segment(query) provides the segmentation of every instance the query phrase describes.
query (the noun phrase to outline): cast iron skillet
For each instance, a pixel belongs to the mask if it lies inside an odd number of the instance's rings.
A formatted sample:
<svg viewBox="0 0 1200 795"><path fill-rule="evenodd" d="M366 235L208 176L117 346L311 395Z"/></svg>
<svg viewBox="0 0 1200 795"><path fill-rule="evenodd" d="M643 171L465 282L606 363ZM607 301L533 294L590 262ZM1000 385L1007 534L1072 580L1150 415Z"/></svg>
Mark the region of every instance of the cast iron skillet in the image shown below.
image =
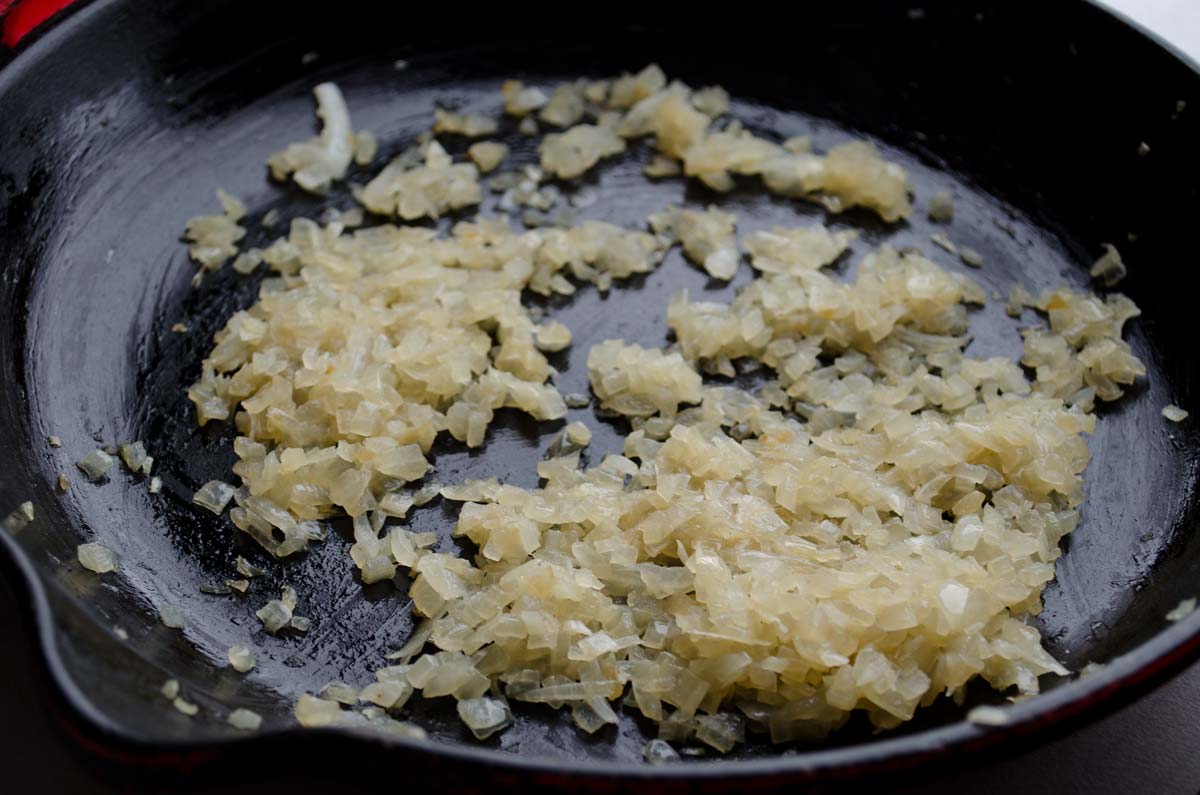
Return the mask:
<svg viewBox="0 0 1200 795"><path fill-rule="evenodd" d="M14 56L0 73L0 450L0 509L32 499L38 519L0 547L8 574L24 582L44 654L80 740L132 764L174 766L276 753L297 764L333 748L339 759L369 761L446 782L491 780L610 788L654 777L657 786L717 788L808 781L906 768L970 750L1009 751L1048 729L1062 730L1132 697L1197 656L1200 613L1171 626L1163 614L1200 589L1194 424L1170 425L1158 413L1168 401L1195 410L1193 263L1200 87L1196 68L1127 24L1083 2L940 1L909 8L888 2L832 3L786 11L740 8L737 21L645 9L586 16L507 7L492 13L405 8L402 14L358 3L102 0L83 7ZM702 755L670 768L649 768L639 758L649 727L627 714L619 727L585 737L561 714L521 707L514 727L483 745L468 739L446 701L413 703L410 717L430 732L430 743L294 730L288 713L294 697L337 678L361 684L412 628L405 579L364 588L351 572L344 526L300 560L274 565L220 519L190 503L192 491L230 466L229 427L197 429L184 394L216 329L254 297L258 281L224 270L197 289L179 236L185 218L214 209L218 185L248 201L250 245L271 239L258 220L273 207L285 218L351 204L344 187L322 202L265 179L266 154L313 131L311 85L332 78L343 86L357 127L373 129L384 143L373 170L429 125L434 101L495 113L499 80L516 75L537 83L637 68L652 60L693 86L720 81L739 100L733 112L754 129L777 135L811 134L819 149L858 134L873 138L911 171L919 209L936 189L953 190L957 214L947 233L986 257L977 277L989 291L1086 283L1084 268L1108 241L1120 245L1132 273L1122 286L1145 310L1128 335L1150 373L1121 403L1105 409L1095 437L1082 526L1069 538L1038 622L1050 650L1075 671L1090 661L1108 664L1093 676L1044 680L1045 695L1013 706L1011 726L989 730L963 722L964 709L940 702L901 730L874 736L857 721L824 744L779 748L757 739L725 759ZM746 265L730 287L708 282L675 251L658 272L599 296L591 288L547 308L576 331L576 344L557 361L564 391L585 391L587 346L610 336L661 345L666 297L680 287L723 301L749 278ZM708 203L717 197L671 179L648 187L638 174L645 147L566 191L594 198L579 214L632 226L669 201ZM438 479L495 475L523 486L535 483L533 464L558 424L541 424L506 415L477 455L445 443L437 451ZM165 484L160 496L120 470L99 486L84 483L72 463L97 445L145 439ZM932 228L921 213L891 229L857 212L824 220L863 229L856 254L882 241L923 246L949 267L963 267L928 244ZM252 614L284 581L296 586L313 627L305 636L265 637ZM824 217L816 208L741 190L718 200L742 215L742 230ZM973 353L1014 353L1018 337L995 300L973 317ZM205 596L197 586L231 577L238 552L269 566L244 597ZM95 538L122 555L120 575L92 576L74 562L75 545ZM249 739L223 724L229 705L246 705L267 715L264 733ZM259 646L259 667L247 678L223 668L227 646L248 640ZM437 529L448 551L453 510L436 502L412 520L419 529ZM192 720L170 709L157 689L170 676L202 710ZM182 633L158 625L155 608L166 601L183 609L189 622ZM616 445L621 428L593 420L595 457ZM533 143L508 126L515 162L533 162ZM76 482L64 496L52 488L59 471ZM1001 698L981 688L970 703Z"/></svg>

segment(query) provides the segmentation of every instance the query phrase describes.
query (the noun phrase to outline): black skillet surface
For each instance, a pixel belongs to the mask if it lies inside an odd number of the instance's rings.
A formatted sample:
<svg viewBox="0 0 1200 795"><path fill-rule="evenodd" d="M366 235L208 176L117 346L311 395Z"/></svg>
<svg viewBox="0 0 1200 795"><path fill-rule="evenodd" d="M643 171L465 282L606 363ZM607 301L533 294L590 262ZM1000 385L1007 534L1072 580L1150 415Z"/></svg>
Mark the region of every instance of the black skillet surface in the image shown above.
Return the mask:
<svg viewBox="0 0 1200 795"><path fill-rule="evenodd" d="M0 394L1 508L32 499L39 519L4 548L10 572L25 574L48 661L84 740L133 763L163 765L322 746L352 758L403 760L408 770L458 781L481 777L609 788L625 777L655 776L673 785L717 787L853 775L1022 738L1049 726L1061 728L1120 701L1195 656L1200 614L1169 627L1163 613L1197 590L1195 432L1158 415L1168 401L1193 409L1191 232L1200 208L1196 187L1200 79L1192 67L1112 17L1084 3L934 2L917 9L878 2L746 15L756 21L697 27L642 10L635 22L515 12L385 12L363 4L99 1L77 11L0 70ZM222 186L250 205L249 245L271 239L258 220L272 207L285 219L352 204L344 189L322 202L265 179L266 154L313 131L311 85L332 78L344 88L356 127L376 131L384 145L370 173L430 124L434 102L496 113L499 81L513 75L544 86L577 75L607 76L654 60L690 85L720 82L737 98L733 114L767 135L810 134L820 149L859 134L874 138L911 172L919 209L935 190L953 190L957 212L947 234L986 257L976 277L990 292L1085 282L1084 267L1107 241L1119 243L1133 272L1123 287L1145 310L1128 335L1150 370L1147 380L1104 414L1093 440L1083 525L1071 536L1038 622L1050 651L1074 670L1093 660L1112 663L1086 680L1043 681L1048 694L1016 706L1010 728L990 731L961 722L963 710L939 703L902 730L876 737L857 723L821 746L778 748L756 741L722 761L703 755L666 770L639 762L648 727L633 718L589 738L557 712L520 709L515 726L483 745L470 741L445 701L413 703L410 718L430 730L429 744L294 732L289 715L293 698L337 678L362 685L412 628L405 580L364 588L351 573L344 527L302 559L275 565L189 497L207 479L227 475L229 428L197 429L184 394L216 328L253 299L257 282L224 270L197 289L179 235L185 218L216 209L213 191ZM649 148L639 148L564 192L583 199L580 216L634 226L667 202L719 203L740 213L742 230L818 219L863 230L855 253L884 241L921 246L949 268L963 267L928 242L934 228L919 210L909 223L888 228L859 213L827 218L816 208L741 190L722 198L674 180L649 185L639 174ZM557 362L563 391L585 391L587 347L609 337L661 345L667 296L684 286L710 300L726 300L750 277L746 265L730 286L710 283L674 251L658 271L600 296L590 289L547 308L575 331L575 346ZM534 462L558 426L506 415L478 454L441 444L436 478L443 481L494 474L519 485L535 484ZM165 484L160 496L121 471L100 487L84 483L72 463L97 445L145 439ZM252 613L285 582L295 585L313 626L307 635L275 638L262 634ZM996 300L974 315L972 353L1012 353L1017 333ZM204 596L197 586L231 576L238 552L270 566L245 597ZM98 539L122 555L120 575L92 576L73 560L76 544ZM222 723L229 705L246 705L267 715L264 735L248 741ZM246 641L258 647L258 669L246 678L223 669L225 648ZM202 711L192 720L172 711L156 690L172 676ZM453 511L437 502L416 514L413 527L438 530L447 551ZM592 457L615 448L621 429L576 412L597 430ZM189 624L181 633L158 625L155 608L165 602L182 608ZM514 163L534 162L534 143L508 126ZM60 470L77 483L64 497L52 489Z"/></svg>

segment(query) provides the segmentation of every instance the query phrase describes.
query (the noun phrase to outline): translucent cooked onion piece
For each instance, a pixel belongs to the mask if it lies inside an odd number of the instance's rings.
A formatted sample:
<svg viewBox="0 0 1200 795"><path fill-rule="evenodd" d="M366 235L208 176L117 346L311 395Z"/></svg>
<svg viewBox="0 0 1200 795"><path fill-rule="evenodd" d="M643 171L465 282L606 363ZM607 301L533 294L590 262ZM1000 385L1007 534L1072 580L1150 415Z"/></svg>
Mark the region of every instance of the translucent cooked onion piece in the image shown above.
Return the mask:
<svg viewBox="0 0 1200 795"><path fill-rule="evenodd" d="M654 135L655 144L659 151L671 158L681 158L703 138L710 124L710 118L691 104L687 88L680 83L673 83L665 90L638 102L618 123L616 129L623 137L636 137L648 134Z"/></svg>
<svg viewBox="0 0 1200 795"><path fill-rule="evenodd" d="M3 521L3 525L8 532L15 535L29 525L33 520L35 516L34 504L30 501L23 502L6 517Z"/></svg>
<svg viewBox="0 0 1200 795"><path fill-rule="evenodd" d="M187 221L184 237L189 243L189 257L207 271L214 271L238 253L237 244L245 235L245 230L239 223L245 215L246 209L242 203L219 188L216 195L223 208L222 214L194 216Z"/></svg>
<svg viewBox="0 0 1200 795"><path fill-rule="evenodd" d="M712 747L722 753L726 753L742 742L744 738L744 720L739 716L728 713L719 713L711 715L703 715L696 718L696 726L695 735L696 739Z"/></svg>
<svg viewBox="0 0 1200 795"><path fill-rule="evenodd" d="M758 271L765 274L798 274L818 270L831 264L841 256L857 236L857 232L850 230L833 231L818 225L809 227L781 228L753 232L744 237L743 244L750 256L752 266Z"/></svg>
<svg viewBox="0 0 1200 795"><path fill-rule="evenodd" d="M984 726L990 726L994 727L1007 725L1010 721L1009 713L1004 708L985 705L972 708L967 715L967 720L972 723Z"/></svg>
<svg viewBox="0 0 1200 795"><path fill-rule="evenodd" d="M343 713L341 705L335 701L323 699L307 694L302 694L294 706L294 715L301 726L308 728L316 728L330 726L339 722L342 718Z"/></svg>
<svg viewBox="0 0 1200 795"><path fill-rule="evenodd" d="M457 702L457 710L461 720L472 732L477 739L482 740L505 728L511 723L512 717L507 704L499 699L481 697L461 700Z"/></svg>
<svg viewBox="0 0 1200 795"><path fill-rule="evenodd" d="M472 163L454 163L442 147L435 141L427 144L424 165L414 165L403 156L396 158L358 193L357 198L371 212L387 216L395 215L406 221L427 217L435 219L448 212L479 203L482 194L478 180L479 169Z"/></svg>
<svg viewBox="0 0 1200 795"><path fill-rule="evenodd" d="M651 215L649 221L656 232L669 235L679 240L688 259L702 267L711 277L727 281L734 276L740 260L735 235L736 215L711 206L703 212L671 207L662 213Z"/></svg>
<svg viewBox="0 0 1200 795"><path fill-rule="evenodd" d="M261 608L255 614L261 622L265 630L270 634L276 634L283 629L289 626L293 616L291 608L281 600L270 600Z"/></svg>
<svg viewBox="0 0 1200 795"><path fill-rule="evenodd" d="M99 574L115 571L117 567L117 557L110 549L98 543L92 542L79 545L77 549L77 556L80 563L85 569Z"/></svg>
<svg viewBox="0 0 1200 795"><path fill-rule="evenodd" d="M655 738L648 741L643 749L643 756L647 762L653 765L667 764L680 761L680 755L671 745L663 740Z"/></svg>
<svg viewBox="0 0 1200 795"><path fill-rule="evenodd" d="M240 645L234 645L228 651L228 659L231 667L236 671L240 673L247 673L255 667L256 663L256 659L252 649L246 646Z"/></svg>
<svg viewBox="0 0 1200 795"><path fill-rule="evenodd" d="M406 681L379 681L368 685L361 691L360 696L363 700L387 710L400 709L408 700L414 691L413 686Z"/></svg>
<svg viewBox="0 0 1200 795"><path fill-rule="evenodd" d="M983 257L977 250L967 246L960 246L958 253L962 262L969 267L978 268L982 267L984 262Z"/></svg>
<svg viewBox="0 0 1200 795"><path fill-rule="evenodd" d="M585 91L587 87L587 81L580 80L574 82L561 84L554 89L547 103L540 111L539 118L543 121L561 128L569 127L577 122L583 117L585 110Z"/></svg>
<svg viewBox="0 0 1200 795"><path fill-rule="evenodd" d="M615 713L603 697L593 697L586 700L571 702L571 708L572 718L578 727L589 734L593 734L607 725L619 723Z"/></svg>
<svg viewBox="0 0 1200 795"><path fill-rule="evenodd" d="M216 480L212 480L205 483L193 496L192 501L218 515L222 513L233 498L236 489L228 483Z"/></svg>
<svg viewBox="0 0 1200 795"><path fill-rule="evenodd" d="M767 190L784 195L802 198L818 198L827 209L836 213L857 206L873 210L886 222L896 222L912 214L907 174L900 166L884 159L873 144L863 141L853 141L831 148L824 157L808 154L792 154L773 159L761 168Z"/></svg>
<svg viewBox="0 0 1200 795"><path fill-rule="evenodd" d="M144 444L140 441L136 441L131 444L122 444L119 449L119 454L126 467L133 473L140 473L148 475L153 464L153 458L148 456Z"/></svg>
<svg viewBox="0 0 1200 795"><path fill-rule="evenodd" d="M572 444L581 448L586 446L590 443L592 435L591 432L583 422L575 421L567 425L564 429L565 438Z"/></svg>
<svg viewBox="0 0 1200 795"><path fill-rule="evenodd" d="M488 173L496 169L507 156L509 151L508 146L499 142L483 141L471 145L468 150L468 156L475 164L481 173Z"/></svg>
<svg viewBox="0 0 1200 795"><path fill-rule="evenodd" d="M455 134L470 138L477 138L494 134L498 128L496 120L486 115L475 113L457 114L438 108L435 111L434 132Z"/></svg>
<svg viewBox="0 0 1200 795"><path fill-rule="evenodd" d="M1047 316L1050 328L1048 332L1037 328L1022 330L1024 338L1022 364L1035 369L1037 375L1034 386L1039 393L1077 402L1081 393L1106 401L1116 400L1124 393L1123 388L1145 374L1145 366L1121 337L1124 324L1141 313L1129 298L1118 293L1109 294L1103 299L1092 294L1062 287L1042 292L1033 303L1034 307Z"/></svg>
<svg viewBox="0 0 1200 795"><path fill-rule="evenodd" d="M1112 244L1103 244L1104 252L1091 267L1089 273L1092 278L1100 280L1107 287L1113 287L1127 275L1127 269L1118 250Z"/></svg>
<svg viewBox="0 0 1200 795"><path fill-rule="evenodd" d="M937 246L951 255L958 256L960 252L958 246L943 232L936 232L930 236L930 241Z"/></svg>
<svg viewBox="0 0 1200 795"><path fill-rule="evenodd" d="M158 612L160 621L164 626L174 629L182 629L186 624L186 619L182 610L176 606L168 603L159 606Z"/></svg>
<svg viewBox="0 0 1200 795"><path fill-rule="evenodd" d="M364 166L369 164L374 158L378 151L378 141L375 135L371 132L367 130L361 130L354 134L354 141L353 160L356 164Z"/></svg>
<svg viewBox="0 0 1200 795"><path fill-rule="evenodd" d="M627 148L624 139L607 128L586 124L582 124L571 128L565 132L547 135L539 147L541 167L547 172L561 179L571 179L579 176L591 169L602 159L619 154Z"/></svg>
<svg viewBox="0 0 1200 795"><path fill-rule="evenodd" d="M239 554L236 559L236 570L239 575L247 578L251 578L264 575L266 570L251 563Z"/></svg>
<svg viewBox="0 0 1200 795"><path fill-rule="evenodd" d="M564 402L567 407L576 409L585 408L590 405L591 399L586 393L568 393L563 395Z"/></svg>
<svg viewBox="0 0 1200 795"><path fill-rule="evenodd" d="M1173 608L1165 614L1165 618L1169 621L1176 622L1185 618L1195 611L1197 602L1196 598L1188 598L1181 601L1177 606Z"/></svg>
<svg viewBox="0 0 1200 795"><path fill-rule="evenodd" d="M663 155L656 155L651 160L643 169L643 174L652 179L677 176L682 174L682 168L677 160Z"/></svg>
<svg viewBox="0 0 1200 795"><path fill-rule="evenodd" d="M106 476L115 463L115 458L102 450L96 449L91 451L77 463L78 468L93 482L98 482Z"/></svg>
<svg viewBox="0 0 1200 795"><path fill-rule="evenodd" d="M505 112L511 116L523 117L545 105L548 97L539 89L525 86L520 81L508 80L502 86L502 94Z"/></svg>
<svg viewBox="0 0 1200 795"><path fill-rule="evenodd" d="M1189 412L1170 403L1161 410L1162 416L1172 422L1178 423L1183 421L1189 416Z"/></svg>
<svg viewBox="0 0 1200 795"><path fill-rule="evenodd" d="M195 716L199 711L198 705L181 697L177 697L172 700L172 705L174 709L186 716L191 717Z"/></svg>
<svg viewBox="0 0 1200 795"><path fill-rule="evenodd" d="M461 502L489 502L494 500L500 492L501 485L497 478L491 477L486 479L467 481L457 485L443 486L440 492L441 496L449 500Z"/></svg>
<svg viewBox="0 0 1200 795"><path fill-rule="evenodd" d="M539 350L547 352L555 352L563 350L570 345L572 338L570 330L562 323L555 321L549 321L537 327L534 332L536 346Z"/></svg>
<svg viewBox="0 0 1200 795"><path fill-rule="evenodd" d="M347 683L339 681L335 681L327 684L320 692L320 697L325 699L332 700L347 706L351 706L358 702L359 694L357 689Z"/></svg>
<svg viewBox="0 0 1200 795"><path fill-rule="evenodd" d="M698 403L701 398L701 378L679 354L664 354L660 351L622 343L616 340L610 340L593 347L588 356L589 377L593 390L604 407L628 416L648 416L658 413L673 415L681 404Z"/></svg>
<svg viewBox="0 0 1200 795"><path fill-rule="evenodd" d="M235 708L227 717L227 723L234 728L244 731L253 732L258 731L261 726L263 720L261 715L253 711L246 708Z"/></svg>
<svg viewBox="0 0 1200 795"><path fill-rule="evenodd" d="M327 191L332 182L343 178L354 156L356 144L348 109L339 88L333 83L326 82L316 86L313 91L317 104L317 112L323 124L320 135L305 142L290 144L283 150L268 157L268 166L274 178L284 182L290 175L298 186L311 193L322 194Z"/></svg>
<svg viewBox="0 0 1200 795"><path fill-rule="evenodd" d="M667 79L661 68L656 64L649 64L639 72L633 75L627 73L614 80L608 94L608 107L620 109L628 108L662 90L666 85Z"/></svg>
<svg viewBox="0 0 1200 795"><path fill-rule="evenodd" d="M952 194L948 191L940 191L930 196L927 213L930 220L940 223L948 223L952 221L954 216L954 204Z"/></svg>
<svg viewBox="0 0 1200 795"><path fill-rule="evenodd" d="M715 118L730 112L730 96L724 88L715 85L703 88L695 92L692 97L692 103L695 108L711 118Z"/></svg>
<svg viewBox="0 0 1200 795"><path fill-rule="evenodd" d="M246 275L252 273L262 262L262 254L260 250L256 249L252 249L240 253L236 256L232 265L233 270L240 274Z"/></svg>

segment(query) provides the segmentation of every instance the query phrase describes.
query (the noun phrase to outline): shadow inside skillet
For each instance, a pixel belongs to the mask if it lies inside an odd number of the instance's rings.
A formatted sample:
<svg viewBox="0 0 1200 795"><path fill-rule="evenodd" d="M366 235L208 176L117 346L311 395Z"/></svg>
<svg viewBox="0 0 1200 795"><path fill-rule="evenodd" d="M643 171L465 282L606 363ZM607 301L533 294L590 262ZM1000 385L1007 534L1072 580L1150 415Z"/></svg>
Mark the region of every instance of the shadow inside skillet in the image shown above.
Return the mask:
<svg viewBox="0 0 1200 795"><path fill-rule="evenodd" d="M919 18L888 6L858 17L830 9L826 36L794 64L777 51L755 50L755 60L712 59L673 36L626 30L615 49L598 32L551 42L528 32L528 44L462 32L449 41L406 46L335 19L319 32L263 4L229 27L230 4L108 2L95 5L74 35L91 35L93 46L70 73L42 73L61 95L56 110L0 119L0 138L26 147L1 167L0 256L7 263L0 306L24 307L0 327L0 363L11 376L0 407L20 482L3 482L3 497L33 498L39 517L20 541L50 579L66 667L102 716L128 734L161 739L227 736L224 704L263 711L269 727L289 725L293 699L338 679L362 686L412 629L406 579L363 588L348 557L345 527L299 558L275 563L228 522L191 503L191 494L209 478L229 478L231 425L198 428L184 392L227 316L253 302L262 274L243 278L226 266L196 290L180 234L187 217L216 210L214 190L222 186L250 205L245 245L263 245L286 229L286 219L352 205L344 184L322 202L266 179L265 156L313 131L312 84L338 80L357 126L377 133L384 146L371 167L351 173L360 182L431 124L434 101L497 115L499 81L515 75L543 85L582 75L605 76L657 60L670 75L697 86L720 81L735 98L733 115L760 133L812 136L818 150L858 135L872 136L910 172L918 209L908 223L887 227L859 213L827 217L819 208L743 189L720 197L677 180L647 181L639 173L651 150L643 142L581 182L597 199L578 214L634 228L669 202L718 203L739 215L739 231L819 220L863 232L835 272L848 275L861 254L882 242L917 246L945 267L969 273L992 295L1019 281L1031 289L1087 282L1084 270L1104 242L1118 242L1134 272L1125 287L1146 313L1126 334L1150 375L1103 416L1091 445L1082 525L1070 536L1037 621L1050 651L1072 669L1128 651L1165 625L1162 616L1199 581L1200 547L1185 531L1194 525L1195 436L1191 424L1169 425L1158 412L1168 401L1187 406L1194 382L1184 292L1163 289L1164 268L1198 210L1196 193L1167 178L1174 170L1195 170L1196 115L1176 113L1176 100L1195 93L1197 77L1159 51L1106 18L1080 6L1025 34L1038 66L1000 69L985 58L1019 27L1011 5L935 3ZM591 286L547 309L575 332L575 342L556 364L562 392L587 392L586 357L590 345L612 337L657 346L668 340L664 312L669 294L685 287L709 300L727 301L752 275L744 262L731 285L713 284L674 248L658 270L599 295ZM623 425L595 420L591 409L572 409L565 421L543 424L503 411L480 452L443 439L434 447L437 481L493 476L521 486L536 485L535 462L563 422L583 418L594 431L591 460L619 448ZM514 725L487 744L526 755L637 761L654 728L625 710L621 726L585 736L565 713L519 704ZM97 487L76 476L73 463L94 446L143 439L165 484L159 496L121 469ZM1088 117L1112 68L1103 56L1111 38L1160 79L1100 125ZM972 355L1014 355L1021 348L1015 325L994 297L972 316ZM296 588L313 628L305 635L266 636L253 613L286 582ZM448 700L413 700L405 713L441 742L472 743ZM231 578L238 553L269 569L244 596L203 595L198 586ZM121 555L121 575L96 578L73 562L76 544L97 539ZM413 514L412 528L439 532L438 550L454 550L452 508L438 500ZM942 699L896 733L913 733L961 719L963 710ZM984 254L983 270L968 269L928 241L936 230ZM169 676L203 709L195 720L176 714L157 692ZM948 228L928 222L922 209L932 192L950 189L956 216ZM239 642L256 646L258 666L249 678L224 669L226 649ZM535 162L534 143L506 120L502 129L514 152L503 167ZM183 609L188 626L179 633L158 625L154 610L166 602ZM857 719L823 746L861 744L874 735ZM1093 45L1067 49L1060 30L1085 19ZM796 753L754 738L730 757ZM78 483L62 498L50 489L60 470ZM939 57L953 63L973 48L970 70L939 70ZM38 109L30 85L1 87ZM285 219L272 231L258 223L269 208ZM1152 159L1135 153L1141 134L1154 140ZM971 703L1001 696L976 687ZM46 446L48 433L63 439L61 450ZM485 193L484 214L492 214L496 196Z"/></svg>

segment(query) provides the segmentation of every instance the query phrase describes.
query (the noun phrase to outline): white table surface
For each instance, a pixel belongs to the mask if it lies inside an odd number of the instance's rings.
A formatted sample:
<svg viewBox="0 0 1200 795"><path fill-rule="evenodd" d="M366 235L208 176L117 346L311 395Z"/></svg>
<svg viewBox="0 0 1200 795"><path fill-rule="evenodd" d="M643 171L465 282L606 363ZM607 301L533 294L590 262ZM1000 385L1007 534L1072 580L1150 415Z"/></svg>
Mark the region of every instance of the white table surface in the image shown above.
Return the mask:
<svg viewBox="0 0 1200 795"><path fill-rule="evenodd" d="M1099 0L1102 4L1120 12L1131 18L1200 62L1200 0Z"/></svg>

